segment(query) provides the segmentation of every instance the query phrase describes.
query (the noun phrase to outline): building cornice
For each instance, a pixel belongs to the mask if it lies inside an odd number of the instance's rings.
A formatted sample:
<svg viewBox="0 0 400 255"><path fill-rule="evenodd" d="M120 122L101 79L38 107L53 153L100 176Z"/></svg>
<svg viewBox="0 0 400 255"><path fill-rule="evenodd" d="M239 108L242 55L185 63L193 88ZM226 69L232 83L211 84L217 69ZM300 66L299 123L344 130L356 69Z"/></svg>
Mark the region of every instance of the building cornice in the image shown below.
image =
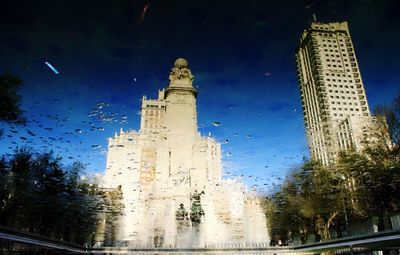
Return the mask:
<svg viewBox="0 0 400 255"><path fill-rule="evenodd" d="M167 87L165 91L165 98L167 98L170 93L179 92L187 92L192 93L197 99L198 91L192 87Z"/></svg>

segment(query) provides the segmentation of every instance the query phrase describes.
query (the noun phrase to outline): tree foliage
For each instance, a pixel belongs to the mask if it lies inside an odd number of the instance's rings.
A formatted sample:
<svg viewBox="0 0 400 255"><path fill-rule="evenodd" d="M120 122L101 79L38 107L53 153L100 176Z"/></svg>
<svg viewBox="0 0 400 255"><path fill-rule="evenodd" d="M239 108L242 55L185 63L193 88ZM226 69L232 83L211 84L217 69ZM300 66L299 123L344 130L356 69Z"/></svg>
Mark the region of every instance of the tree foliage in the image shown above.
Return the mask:
<svg viewBox="0 0 400 255"><path fill-rule="evenodd" d="M268 198L266 205L271 234L275 239L288 240L294 235L299 236L302 241L306 242L310 234L316 238L312 241L329 240L333 232L336 237L342 237L344 232L349 232L349 226L354 222L364 221L371 217L377 217L379 221L379 230L385 230L391 227L384 225L385 217L389 223L388 216L400 213L400 172L399 155L394 155L391 150L385 152L379 148L368 148L361 154L351 151L341 153L335 165L323 166L315 162L306 162L298 169L292 172L286 179L281 189Z"/></svg>
<svg viewBox="0 0 400 255"><path fill-rule="evenodd" d="M381 213L385 213L389 211L397 212L400 200L399 190L400 186L400 167L398 157L388 157L378 153L380 155L372 155L373 149L366 154L361 155L356 153L343 153L339 159L337 165L340 172L348 181L347 183L353 203L353 207L357 208L361 214L368 215L375 215L379 216Z"/></svg>
<svg viewBox="0 0 400 255"><path fill-rule="evenodd" d="M23 117L23 112L20 106L20 97L17 92L22 84L22 80L16 76L9 72L0 75L0 121L11 122L20 124L25 123L25 119Z"/></svg>
<svg viewBox="0 0 400 255"><path fill-rule="evenodd" d="M270 228L272 231L279 232L284 240L287 235L298 235L304 243L307 241L310 234L315 235L315 241L324 240L329 240L331 237L330 229L335 229L340 237L343 230L341 224L344 220L344 216L343 205L346 192L335 172L314 162L305 162L302 167L294 171L286 179L281 189L271 197L271 204L267 210L267 215L270 221Z"/></svg>
<svg viewBox="0 0 400 255"><path fill-rule="evenodd" d="M400 143L400 95L397 95L391 104L387 105L378 106L374 109L374 113L377 115L384 116L385 118L386 124L390 139L393 144L398 146Z"/></svg>
<svg viewBox="0 0 400 255"><path fill-rule="evenodd" d="M51 153L47 154L36 155L26 149L19 150L8 160L4 158L0 160L0 205L0 225L7 226L63 240L82 244L87 243L93 243L97 225L103 214L111 211L114 215L121 211L114 207L108 201L109 192L100 189L98 185L85 182L80 179L85 168L82 163L76 162L67 169L62 167L60 158L54 158Z"/></svg>
<svg viewBox="0 0 400 255"><path fill-rule="evenodd" d="M371 156L358 154L354 152L340 154L337 164L328 167L322 166L314 162L307 162L300 168L287 177L281 189L267 199L266 207L271 236L283 240L289 239L295 234L305 243L310 235L316 238L312 241L329 240L333 232L336 237L342 237L344 231L349 232L348 226L355 222L363 221L371 217L379 217L379 230L385 230L391 226L384 226L384 218L400 212L400 166L397 159L389 162L373 161Z"/></svg>

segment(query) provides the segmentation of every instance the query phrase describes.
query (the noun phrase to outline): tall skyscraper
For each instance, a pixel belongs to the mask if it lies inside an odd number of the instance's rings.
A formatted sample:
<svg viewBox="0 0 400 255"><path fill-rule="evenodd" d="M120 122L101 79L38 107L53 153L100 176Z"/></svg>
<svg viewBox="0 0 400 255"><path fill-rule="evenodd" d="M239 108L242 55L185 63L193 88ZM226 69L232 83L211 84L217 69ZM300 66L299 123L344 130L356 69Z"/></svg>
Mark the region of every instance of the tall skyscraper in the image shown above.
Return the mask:
<svg viewBox="0 0 400 255"><path fill-rule="evenodd" d="M312 158L327 165L334 161L339 151L343 150L354 149L358 151L362 150L365 141L370 133L376 126L377 119L371 116L367 100L347 22L333 23L327 23L313 22L310 28L304 31L301 36L300 43L296 51L297 75L301 94L301 98L308 141Z"/></svg>

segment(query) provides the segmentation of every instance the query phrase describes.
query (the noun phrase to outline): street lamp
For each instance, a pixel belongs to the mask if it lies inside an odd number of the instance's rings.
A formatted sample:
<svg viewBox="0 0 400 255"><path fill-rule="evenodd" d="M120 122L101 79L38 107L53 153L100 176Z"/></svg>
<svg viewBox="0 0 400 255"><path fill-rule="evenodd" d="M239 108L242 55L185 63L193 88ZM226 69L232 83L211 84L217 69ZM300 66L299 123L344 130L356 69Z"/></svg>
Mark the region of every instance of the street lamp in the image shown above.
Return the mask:
<svg viewBox="0 0 400 255"><path fill-rule="evenodd" d="M341 196L343 208L345 220L347 234L349 231L349 226L348 221L347 212L343 196L343 189L341 189ZM346 181L346 177L342 174L341 173L340 178L344 181Z"/></svg>

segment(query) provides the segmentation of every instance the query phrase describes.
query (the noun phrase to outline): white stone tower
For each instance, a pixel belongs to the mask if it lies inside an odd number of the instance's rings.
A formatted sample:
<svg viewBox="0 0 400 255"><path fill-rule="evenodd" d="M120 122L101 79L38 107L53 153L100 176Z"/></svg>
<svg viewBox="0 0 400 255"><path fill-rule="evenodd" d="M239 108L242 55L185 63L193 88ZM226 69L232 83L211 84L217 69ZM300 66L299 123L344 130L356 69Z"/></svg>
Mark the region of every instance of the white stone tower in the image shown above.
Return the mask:
<svg viewBox="0 0 400 255"><path fill-rule="evenodd" d="M194 167L192 163L193 151L193 146L199 137L197 130L197 124L196 101L197 91L192 87L193 76L188 66L188 62L184 59L181 58L176 60L169 76L170 83L165 92L165 101L167 101L168 106L166 110L166 116L165 123L167 131L167 140L169 141L171 158L171 169L174 171L170 174L177 174L178 169L188 169Z"/></svg>

